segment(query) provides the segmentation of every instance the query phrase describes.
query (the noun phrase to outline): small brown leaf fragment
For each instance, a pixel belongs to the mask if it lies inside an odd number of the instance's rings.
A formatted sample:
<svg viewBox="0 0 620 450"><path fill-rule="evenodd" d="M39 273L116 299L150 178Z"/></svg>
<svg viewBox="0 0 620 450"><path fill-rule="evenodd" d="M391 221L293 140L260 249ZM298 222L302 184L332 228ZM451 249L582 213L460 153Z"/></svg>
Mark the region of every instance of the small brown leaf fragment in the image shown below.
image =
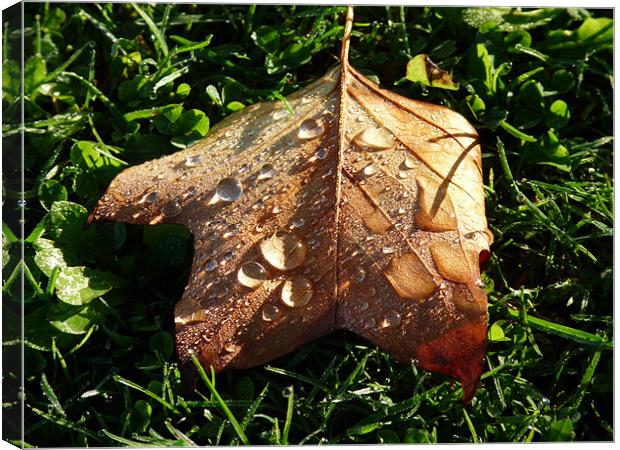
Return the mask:
<svg viewBox="0 0 620 450"><path fill-rule="evenodd" d="M399 296L405 299L416 300L422 300L431 296L437 287L430 272L415 251L401 256L396 256L392 258L389 265L384 273L386 277Z"/></svg>

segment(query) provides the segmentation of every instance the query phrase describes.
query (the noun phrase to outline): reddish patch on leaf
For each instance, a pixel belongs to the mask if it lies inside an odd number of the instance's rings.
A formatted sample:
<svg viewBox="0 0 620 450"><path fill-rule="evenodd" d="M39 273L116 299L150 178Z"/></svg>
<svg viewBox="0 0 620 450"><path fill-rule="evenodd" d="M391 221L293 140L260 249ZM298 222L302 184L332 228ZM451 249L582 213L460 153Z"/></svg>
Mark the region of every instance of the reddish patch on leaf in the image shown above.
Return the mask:
<svg viewBox="0 0 620 450"><path fill-rule="evenodd" d="M463 325L452 329L429 342L417 346L417 356L423 369L431 371L437 371L458 379L462 384L464 393L462 402L469 404L476 391L482 372L486 343L486 321L476 322L467 322Z"/></svg>
<svg viewBox="0 0 620 450"><path fill-rule="evenodd" d="M480 271L483 271L487 267L489 262L490 262L490 258L491 254L489 250L483 249L479 254L479 263Z"/></svg>

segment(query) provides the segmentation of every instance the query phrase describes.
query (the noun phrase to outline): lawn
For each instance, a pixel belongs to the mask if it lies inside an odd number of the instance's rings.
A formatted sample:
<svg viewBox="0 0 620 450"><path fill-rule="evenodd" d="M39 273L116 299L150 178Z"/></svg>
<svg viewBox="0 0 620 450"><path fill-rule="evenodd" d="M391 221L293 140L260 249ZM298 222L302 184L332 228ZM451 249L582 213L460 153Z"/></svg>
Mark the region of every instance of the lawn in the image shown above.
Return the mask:
<svg viewBox="0 0 620 450"><path fill-rule="evenodd" d="M208 134L209 127L235 111L257 102L281 99L323 75L337 61L344 22L344 7L25 3L24 129L20 129L20 22L5 14L3 29L3 326L4 438L20 443L12 421L20 406L14 391L18 381L20 272L24 273L25 446L205 445L557 441L613 439L613 249L612 163L613 155L613 10L356 7L350 63L383 87L403 95L449 106L464 115L481 134L488 223L495 237L491 259L483 278L489 298L489 339L482 383L471 405L463 406L455 380L399 363L356 335L337 331L267 365L240 372L205 375L193 393L184 388L175 362L173 308L188 280L193 243L186 229L169 225L142 226L103 222L85 229L82 223L114 176L125 168L183 148ZM453 75L458 90L430 87L406 77L407 62L422 52ZM20 133L25 136L23 201L20 190ZM19 210L23 206L25 235L20 237Z"/></svg>

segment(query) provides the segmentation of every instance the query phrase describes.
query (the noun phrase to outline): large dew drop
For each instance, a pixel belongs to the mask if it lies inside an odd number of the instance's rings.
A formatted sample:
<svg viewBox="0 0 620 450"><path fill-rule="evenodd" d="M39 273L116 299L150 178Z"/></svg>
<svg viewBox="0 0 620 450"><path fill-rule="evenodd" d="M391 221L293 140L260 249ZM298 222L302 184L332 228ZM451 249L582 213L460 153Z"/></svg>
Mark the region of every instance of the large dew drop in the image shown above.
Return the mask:
<svg viewBox="0 0 620 450"><path fill-rule="evenodd" d="M249 262L242 265L239 269L237 276L239 283L243 286L253 289L260 287L266 278L266 271L264 267L259 263L255 262Z"/></svg>
<svg viewBox="0 0 620 450"><path fill-rule="evenodd" d="M260 243L260 250L263 257L270 265L279 270L290 270L302 265L305 259L307 251L307 247L305 243L294 234L282 231L278 231L273 235Z"/></svg>
<svg viewBox="0 0 620 450"><path fill-rule="evenodd" d="M242 196L243 192L243 187L239 180L230 177L222 179L217 185L216 188L216 194L219 199L228 202L232 202L238 199Z"/></svg>
<svg viewBox="0 0 620 450"><path fill-rule="evenodd" d="M294 308L301 308L308 304L313 294L313 288L311 282L306 278L302 276L294 276L287 279L282 286L281 297L282 302L288 306Z"/></svg>
<svg viewBox="0 0 620 450"><path fill-rule="evenodd" d="M298 138L304 140L308 140L316 138L322 135L325 131L323 125L314 119L305 119L301 124L298 133Z"/></svg>
<svg viewBox="0 0 620 450"><path fill-rule="evenodd" d="M378 128L374 127L370 127L365 129L354 137L352 142L361 150L368 151L383 151L395 148L396 143L392 134L387 128L383 127Z"/></svg>

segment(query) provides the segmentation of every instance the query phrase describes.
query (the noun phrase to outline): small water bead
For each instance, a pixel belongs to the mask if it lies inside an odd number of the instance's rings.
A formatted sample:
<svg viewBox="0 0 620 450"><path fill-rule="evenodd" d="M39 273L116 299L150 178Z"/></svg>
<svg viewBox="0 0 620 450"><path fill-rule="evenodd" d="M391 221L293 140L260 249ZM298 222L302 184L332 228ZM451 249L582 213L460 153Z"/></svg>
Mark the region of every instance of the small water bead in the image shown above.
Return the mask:
<svg viewBox="0 0 620 450"><path fill-rule="evenodd" d="M306 221L302 218L294 218L291 223L291 226L294 228L300 228L304 226L305 222Z"/></svg>
<svg viewBox="0 0 620 450"><path fill-rule="evenodd" d="M360 150L370 151L383 151L393 149L396 144L392 133L385 127L370 127L365 129L354 137L353 142Z"/></svg>
<svg viewBox="0 0 620 450"><path fill-rule="evenodd" d="M278 231L273 235L260 243L260 250L263 257L270 265L279 270L290 270L300 266L304 263L307 252L306 244L294 234L282 231Z"/></svg>
<svg viewBox="0 0 620 450"><path fill-rule="evenodd" d="M316 153L315 152L315 157L320 160L326 159L329 153L329 149L324 147L319 149L318 149Z"/></svg>
<svg viewBox="0 0 620 450"><path fill-rule="evenodd" d="M242 265L239 269L237 276L237 278L240 284L251 289L255 289L261 286L266 279L267 273L264 267L260 263L256 262L249 262Z"/></svg>
<svg viewBox="0 0 620 450"><path fill-rule="evenodd" d="M198 192L198 189L194 186L190 186L186 191L184 194L185 199L186 198L195 196Z"/></svg>
<svg viewBox="0 0 620 450"><path fill-rule="evenodd" d="M190 156L186 159L185 164L188 167L194 167L200 165L202 162L202 156L200 155L194 155Z"/></svg>
<svg viewBox="0 0 620 450"><path fill-rule="evenodd" d="M217 268L218 264L216 260L212 259L210 259L206 261L204 269L209 272L213 271Z"/></svg>
<svg viewBox="0 0 620 450"><path fill-rule="evenodd" d="M266 164L261 167L261 168L258 175L258 180L261 180L273 178L277 173L276 169L270 164Z"/></svg>
<svg viewBox="0 0 620 450"><path fill-rule="evenodd" d="M278 121L290 116L290 115L289 111L285 108L281 108L272 112L271 116L274 120Z"/></svg>
<svg viewBox="0 0 620 450"><path fill-rule="evenodd" d="M294 391L292 386L288 386L283 389L282 392L283 397L288 398L292 396Z"/></svg>
<svg viewBox="0 0 620 450"><path fill-rule="evenodd" d="M366 277L366 271L362 268L361 267L356 269L353 275L353 278L355 282L360 283L364 281Z"/></svg>
<svg viewBox="0 0 620 450"><path fill-rule="evenodd" d="M216 194L218 198L224 201L229 202L235 201L241 197L243 193L243 187L241 183L235 178L224 178L217 184L216 189Z"/></svg>
<svg viewBox="0 0 620 450"><path fill-rule="evenodd" d="M308 304L313 294L313 290L312 283L306 278L302 276L294 276L288 278L283 284L281 292L281 301L288 306L294 308L301 308Z"/></svg>
<svg viewBox="0 0 620 450"><path fill-rule="evenodd" d="M369 307L369 303L363 300L358 303L358 309L362 311L367 310Z"/></svg>
<svg viewBox="0 0 620 450"><path fill-rule="evenodd" d="M272 321L276 319L280 311L276 306L272 305L267 305L263 308L262 313L262 318L263 320L268 322Z"/></svg>
<svg viewBox="0 0 620 450"><path fill-rule="evenodd" d="M398 177L402 179L407 178L409 176L409 172L402 170L401 169L398 173Z"/></svg>
<svg viewBox="0 0 620 450"><path fill-rule="evenodd" d="M305 119L301 124L298 133L298 138L303 140L307 140L316 138L322 135L325 131L325 130L321 123L314 119Z"/></svg>
<svg viewBox="0 0 620 450"><path fill-rule="evenodd" d="M372 164L368 164L363 170L364 175L369 176L370 176L376 173L377 171L378 170L376 166Z"/></svg>
<svg viewBox="0 0 620 450"><path fill-rule="evenodd" d="M398 214L401 215L405 213L406 212L406 208L404 207L400 207L397 211Z"/></svg>
<svg viewBox="0 0 620 450"><path fill-rule="evenodd" d="M416 160L412 157L411 156L407 156L403 162L403 164L407 169L411 169L415 168L416 164Z"/></svg>
<svg viewBox="0 0 620 450"><path fill-rule="evenodd" d="M381 323L381 327L383 328L393 326L393 327L398 326L401 322L401 315L395 310L389 310Z"/></svg>
<svg viewBox="0 0 620 450"><path fill-rule="evenodd" d="M166 203L163 207L161 211L161 213L167 217L172 217L176 216L181 213L182 209L180 204L178 200L171 200Z"/></svg>
<svg viewBox="0 0 620 450"><path fill-rule="evenodd" d="M384 246L382 250L383 254L391 254L396 252L396 250L394 247L388 246Z"/></svg>
<svg viewBox="0 0 620 450"><path fill-rule="evenodd" d="M229 353L233 353L238 351L240 347L237 345L231 342L229 342L224 345L224 350Z"/></svg>
<svg viewBox="0 0 620 450"><path fill-rule="evenodd" d="M158 192L154 191L153 191L143 195L141 199L137 202L140 204L151 204L155 202L158 198L159 196Z"/></svg>

